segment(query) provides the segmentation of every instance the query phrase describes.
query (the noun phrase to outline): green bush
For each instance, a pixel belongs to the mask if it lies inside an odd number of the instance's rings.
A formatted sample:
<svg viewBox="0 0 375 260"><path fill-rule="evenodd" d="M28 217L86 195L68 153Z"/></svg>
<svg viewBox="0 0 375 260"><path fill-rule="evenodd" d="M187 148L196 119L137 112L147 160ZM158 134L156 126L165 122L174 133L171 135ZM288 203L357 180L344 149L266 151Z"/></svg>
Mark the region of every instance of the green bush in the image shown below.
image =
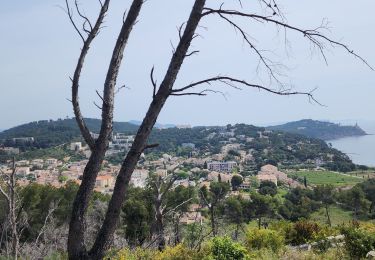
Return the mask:
<svg viewBox="0 0 375 260"><path fill-rule="evenodd" d="M211 242L211 253L213 257L213 259L218 260L235 260L248 259L248 257L246 249L240 244L235 242L228 237L215 237Z"/></svg>
<svg viewBox="0 0 375 260"><path fill-rule="evenodd" d="M266 229L249 228L246 233L246 244L250 252L252 250L270 249L274 252L278 252L279 251L284 247L285 240L283 235L279 232L275 230L267 229Z"/></svg>
<svg viewBox="0 0 375 260"><path fill-rule="evenodd" d="M318 223L305 220L302 220L295 223L294 224L292 229L286 235L286 237L287 241L294 245L298 245L313 241L318 233L321 231L321 227Z"/></svg>
<svg viewBox="0 0 375 260"><path fill-rule="evenodd" d="M375 233L364 230L353 226L354 227L344 227L341 231L344 236L345 234L345 248L350 256L354 259L358 259L366 257L366 254L370 251L374 250L375 248Z"/></svg>

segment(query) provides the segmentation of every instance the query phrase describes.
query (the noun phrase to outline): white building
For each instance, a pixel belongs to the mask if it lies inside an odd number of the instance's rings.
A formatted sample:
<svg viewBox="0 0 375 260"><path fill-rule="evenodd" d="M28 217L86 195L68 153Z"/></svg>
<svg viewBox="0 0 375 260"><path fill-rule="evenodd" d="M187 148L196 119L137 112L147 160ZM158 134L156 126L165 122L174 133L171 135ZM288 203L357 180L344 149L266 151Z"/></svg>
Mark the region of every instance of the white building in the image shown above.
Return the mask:
<svg viewBox="0 0 375 260"><path fill-rule="evenodd" d="M148 170L140 169L135 169L133 173L130 182L130 184L134 185L134 187L138 187L143 188L146 186L146 181L149 175L149 174Z"/></svg>
<svg viewBox="0 0 375 260"><path fill-rule="evenodd" d="M82 143L80 142L74 142L70 144L70 150L73 151L80 151L82 148Z"/></svg>
<svg viewBox="0 0 375 260"><path fill-rule="evenodd" d="M211 171L224 172L231 172L233 168L237 166L237 163L233 161L221 162L216 161L212 161L207 163L207 169Z"/></svg>

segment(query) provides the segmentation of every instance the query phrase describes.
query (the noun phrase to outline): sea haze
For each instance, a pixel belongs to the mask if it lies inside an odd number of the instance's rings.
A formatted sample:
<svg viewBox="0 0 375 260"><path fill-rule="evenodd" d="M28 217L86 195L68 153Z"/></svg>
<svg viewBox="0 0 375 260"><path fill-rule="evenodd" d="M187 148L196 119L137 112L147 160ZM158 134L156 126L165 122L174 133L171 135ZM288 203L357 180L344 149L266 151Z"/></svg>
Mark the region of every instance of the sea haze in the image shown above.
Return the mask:
<svg viewBox="0 0 375 260"><path fill-rule="evenodd" d="M350 137L327 141L327 142L332 144L333 147L345 153L352 159L354 163L364 165L371 166L375 166L375 122L369 122L361 124L361 126L369 135L357 137Z"/></svg>

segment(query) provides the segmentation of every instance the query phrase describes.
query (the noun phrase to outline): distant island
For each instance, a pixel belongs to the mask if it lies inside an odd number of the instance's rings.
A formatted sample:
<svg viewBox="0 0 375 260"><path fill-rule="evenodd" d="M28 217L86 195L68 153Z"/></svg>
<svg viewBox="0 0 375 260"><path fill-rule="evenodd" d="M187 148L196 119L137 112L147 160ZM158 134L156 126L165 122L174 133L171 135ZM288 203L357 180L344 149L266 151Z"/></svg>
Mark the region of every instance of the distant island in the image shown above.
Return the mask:
<svg viewBox="0 0 375 260"><path fill-rule="evenodd" d="M357 124L353 126L343 125L330 122L320 121L309 119L304 119L299 121L291 122L285 124L267 127L267 129L273 130L277 130L296 134L300 134L312 138L316 138L327 141L346 137L359 136L363 136L368 134L362 129Z"/></svg>

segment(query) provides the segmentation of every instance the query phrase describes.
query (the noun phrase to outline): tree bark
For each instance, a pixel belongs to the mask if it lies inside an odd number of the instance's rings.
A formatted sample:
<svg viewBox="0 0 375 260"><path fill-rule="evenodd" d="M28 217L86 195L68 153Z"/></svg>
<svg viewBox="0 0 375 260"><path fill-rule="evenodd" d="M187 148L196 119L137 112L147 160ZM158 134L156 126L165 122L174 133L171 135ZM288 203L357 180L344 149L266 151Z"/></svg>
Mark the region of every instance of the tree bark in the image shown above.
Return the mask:
<svg viewBox="0 0 375 260"><path fill-rule="evenodd" d="M84 170L82 182L75 198L69 227L68 248L69 259L84 259L91 258L86 249L84 237L84 229L85 215L91 195L95 186L96 179L105 156L109 142L109 138L112 131L113 119L114 97L116 83L125 47L127 43L129 36L136 21L142 6L144 0L134 0L132 4L126 19L124 22L115 45L105 81L102 101L102 121L101 128L98 139L96 140L88 163ZM100 255L103 257L104 253ZM75 108L75 113L77 112Z"/></svg>
<svg viewBox="0 0 375 260"><path fill-rule="evenodd" d="M212 205L211 204L210 209L211 223L211 227L213 234L214 238L217 234L217 230L215 221L215 217L214 206Z"/></svg>
<svg viewBox="0 0 375 260"><path fill-rule="evenodd" d="M144 119L137 133L133 144L122 165L115 183L114 191L108 207L107 213L103 224L100 230L90 254L93 259L101 259L106 251L109 247L119 219L122 204L125 198L131 176L136 166L140 156L146 147L148 138L160 112L164 105L170 93L183 62L186 56L197 27L201 18L201 16L206 0L196 0L187 23L183 34L169 65L167 72L158 90L151 103Z"/></svg>
<svg viewBox="0 0 375 260"><path fill-rule="evenodd" d="M331 225L332 227L331 220L329 213L328 204L326 204L325 207L326 213L328 224L331 228Z"/></svg>

